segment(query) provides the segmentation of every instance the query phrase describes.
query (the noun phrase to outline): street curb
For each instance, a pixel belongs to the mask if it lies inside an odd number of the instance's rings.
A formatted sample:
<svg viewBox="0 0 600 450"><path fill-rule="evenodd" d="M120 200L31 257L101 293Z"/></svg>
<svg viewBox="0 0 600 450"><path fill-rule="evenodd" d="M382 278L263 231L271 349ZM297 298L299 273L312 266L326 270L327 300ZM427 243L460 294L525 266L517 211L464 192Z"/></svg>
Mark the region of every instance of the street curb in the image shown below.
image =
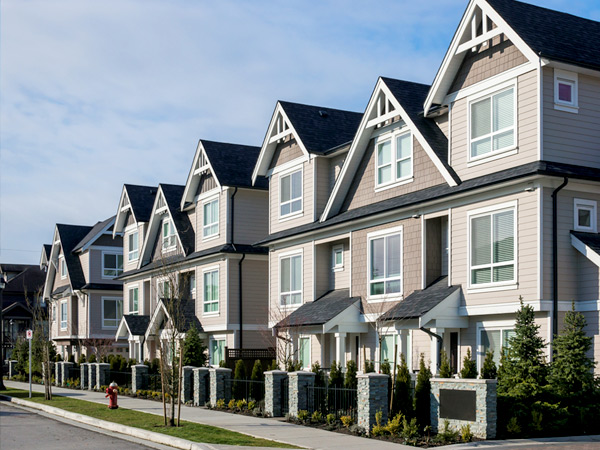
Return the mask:
<svg viewBox="0 0 600 450"><path fill-rule="evenodd" d="M119 424L67 411L62 409L25 400L5 395L0 395L0 398L4 399L14 404L40 410L44 412L88 425L104 430L110 430L122 434L131 436L140 439L184 450L213 450L214 448L209 444L203 443L199 443L159 433Z"/></svg>

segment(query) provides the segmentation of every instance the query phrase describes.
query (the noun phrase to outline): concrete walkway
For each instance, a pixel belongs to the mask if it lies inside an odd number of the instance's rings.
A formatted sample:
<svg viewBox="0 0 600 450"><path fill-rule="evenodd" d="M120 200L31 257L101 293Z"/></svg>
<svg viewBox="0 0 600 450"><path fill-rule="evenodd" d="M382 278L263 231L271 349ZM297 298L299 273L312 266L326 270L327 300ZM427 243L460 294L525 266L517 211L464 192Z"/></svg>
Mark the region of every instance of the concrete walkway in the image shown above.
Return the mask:
<svg viewBox="0 0 600 450"><path fill-rule="evenodd" d="M182 420L210 425L227 429L260 438L268 439L311 449L336 450L362 450L366 448L370 450L390 450L415 449L413 447L353 436L292 424L273 418L268 419L221 412L199 407L182 406L181 413ZM120 396L118 402L120 407L163 416L162 402ZM85 390L76 390L60 388L53 386L52 390L55 394L108 405L108 402L103 393ZM13 388L28 390L28 384L5 380L5 386ZM44 387L40 385L33 385L33 391L38 392L43 392Z"/></svg>

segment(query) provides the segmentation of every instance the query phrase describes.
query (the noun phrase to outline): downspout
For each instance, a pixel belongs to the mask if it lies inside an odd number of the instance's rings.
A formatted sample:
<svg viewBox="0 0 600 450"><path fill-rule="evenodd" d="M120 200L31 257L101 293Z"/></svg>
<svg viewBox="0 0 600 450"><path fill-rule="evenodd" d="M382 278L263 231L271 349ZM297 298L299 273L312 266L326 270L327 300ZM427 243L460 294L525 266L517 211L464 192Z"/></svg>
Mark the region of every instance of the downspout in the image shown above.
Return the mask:
<svg viewBox="0 0 600 450"><path fill-rule="evenodd" d="M238 298L239 320L239 337L238 348L243 348L243 306L242 302L243 298L242 277L242 264L247 254L243 253L241 258L238 263ZM230 242L234 250L236 250L234 239L235 210L234 205L234 200L236 195L238 191L238 187L235 187L234 191L231 197L231 209L230 238Z"/></svg>
<svg viewBox="0 0 600 450"><path fill-rule="evenodd" d="M552 269L553 275L553 308L552 331L553 339L558 333L558 241L557 218L557 206L558 194L568 183L568 178L564 177L563 183L552 192L552 222L553 226L552 233L553 263Z"/></svg>
<svg viewBox="0 0 600 450"><path fill-rule="evenodd" d="M439 355L440 357L440 351L443 347L443 338L439 335L432 332L430 330L423 327L418 328L430 336L435 338L438 340L439 344L439 348L437 357L438 365L439 366L440 360ZM440 367L435 368L437 369Z"/></svg>

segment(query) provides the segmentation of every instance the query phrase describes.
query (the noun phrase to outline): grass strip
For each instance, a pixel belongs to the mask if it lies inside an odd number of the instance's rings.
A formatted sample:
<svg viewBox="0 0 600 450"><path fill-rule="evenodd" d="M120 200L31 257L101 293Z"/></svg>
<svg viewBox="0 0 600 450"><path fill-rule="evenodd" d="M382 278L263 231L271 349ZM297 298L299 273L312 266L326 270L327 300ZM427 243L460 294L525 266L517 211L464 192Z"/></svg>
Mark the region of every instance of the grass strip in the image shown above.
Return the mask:
<svg viewBox="0 0 600 450"><path fill-rule="evenodd" d="M107 421L163 434L201 443L284 448L302 448L261 438L255 438L251 436L220 428L192 422L181 421L181 427L165 427L163 417L151 414L123 408L115 410L109 410L106 405L53 394L52 401L45 400L43 393L33 392L32 399L28 398L30 392L23 390L9 388L0 392L2 394L54 407L95 418Z"/></svg>

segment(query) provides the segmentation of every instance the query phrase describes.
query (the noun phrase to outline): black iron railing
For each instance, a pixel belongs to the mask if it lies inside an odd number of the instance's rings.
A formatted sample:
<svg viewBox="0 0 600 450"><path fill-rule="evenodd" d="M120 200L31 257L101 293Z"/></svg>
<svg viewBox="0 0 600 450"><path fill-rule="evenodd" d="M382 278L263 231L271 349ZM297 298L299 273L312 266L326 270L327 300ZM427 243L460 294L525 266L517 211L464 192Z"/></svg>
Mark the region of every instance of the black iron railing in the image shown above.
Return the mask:
<svg viewBox="0 0 600 450"><path fill-rule="evenodd" d="M350 416L356 420L357 408L357 390L353 389L332 387L316 387L314 386L307 389L307 405L309 411L320 411L325 416L328 414L333 414L338 418L342 416Z"/></svg>
<svg viewBox="0 0 600 450"><path fill-rule="evenodd" d="M243 400L249 401L251 400L260 401L264 399L265 391L265 382L263 381L229 379L231 380L226 380L225 389L231 389L231 398L238 400Z"/></svg>

